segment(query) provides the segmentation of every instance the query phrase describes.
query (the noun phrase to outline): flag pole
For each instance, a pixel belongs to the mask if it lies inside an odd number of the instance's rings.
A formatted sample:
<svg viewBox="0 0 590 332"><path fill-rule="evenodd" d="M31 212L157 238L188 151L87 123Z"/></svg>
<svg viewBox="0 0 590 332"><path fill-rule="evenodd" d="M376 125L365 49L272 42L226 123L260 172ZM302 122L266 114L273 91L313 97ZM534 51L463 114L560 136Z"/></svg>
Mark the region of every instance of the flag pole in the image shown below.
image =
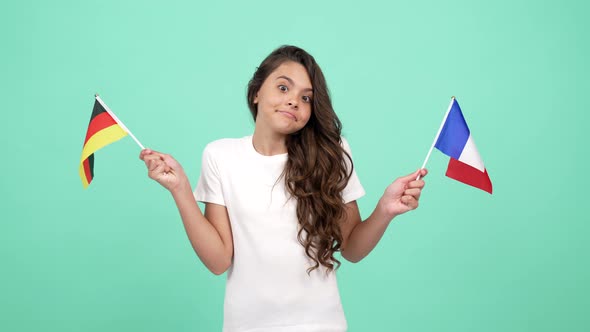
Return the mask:
<svg viewBox="0 0 590 332"><path fill-rule="evenodd" d="M102 100L97 93L95 96L96 100L100 103L111 117L121 126L124 131L128 133L139 146L143 151L144 147L132 133L118 118Z"/></svg>
<svg viewBox="0 0 590 332"><path fill-rule="evenodd" d="M430 148L421 168L419 169L424 169L433 149L438 139L443 127L445 122L452 107L455 98L456 97L452 96L448 109L443 119L436 135ZM417 180L421 179L420 178L420 174L419 174L416 179Z"/></svg>

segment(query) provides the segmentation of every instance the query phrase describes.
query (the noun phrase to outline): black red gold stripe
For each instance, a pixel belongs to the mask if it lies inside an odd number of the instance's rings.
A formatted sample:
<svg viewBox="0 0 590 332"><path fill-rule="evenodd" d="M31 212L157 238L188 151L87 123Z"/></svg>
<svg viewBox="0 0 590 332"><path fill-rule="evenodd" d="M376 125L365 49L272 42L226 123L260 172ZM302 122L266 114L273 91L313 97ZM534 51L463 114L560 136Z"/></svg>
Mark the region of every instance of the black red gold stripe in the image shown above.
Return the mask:
<svg viewBox="0 0 590 332"><path fill-rule="evenodd" d="M123 129L113 118L98 100L95 100L94 106L84 143L79 171L83 186L87 188L94 176L94 153L101 148L118 140L127 135Z"/></svg>

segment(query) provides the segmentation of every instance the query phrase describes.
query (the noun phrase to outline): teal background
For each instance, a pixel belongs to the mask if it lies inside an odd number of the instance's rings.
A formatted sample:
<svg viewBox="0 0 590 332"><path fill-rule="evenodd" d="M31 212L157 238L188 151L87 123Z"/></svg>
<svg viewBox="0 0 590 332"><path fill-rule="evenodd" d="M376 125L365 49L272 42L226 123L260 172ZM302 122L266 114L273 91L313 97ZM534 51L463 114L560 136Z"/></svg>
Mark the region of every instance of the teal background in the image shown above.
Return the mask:
<svg viewBox="0 0 590 332"><path fill-rule="evenodd" d="M201 152L208 142L223 137L240 137L252 133L253 125L245 101L246 84L257 66L276 46L293 43L308 50L322 66L354 157L357 172L368 194L359 201L362 215L367 218L387 184L421 166L452 95L457 97L494 185L493 196L445 177L447 157L435 150L427 166L430 171L419 209L395 220L375 250L359 264L344 263L339 273L339 285L350 331L588 331L590 302L589 231L586 203L589 104L589 5L582 1L369 1L66 1L6 1L0 6L2 131L0 253L0 331L221 331L225 277L212 276L193 253L169 193L148 178L136 144L128 137L97 152L94 181L85 192L78 176L79 157L96 92L146 146L172 154L183 164L194 185L199 177Z"/></svg>

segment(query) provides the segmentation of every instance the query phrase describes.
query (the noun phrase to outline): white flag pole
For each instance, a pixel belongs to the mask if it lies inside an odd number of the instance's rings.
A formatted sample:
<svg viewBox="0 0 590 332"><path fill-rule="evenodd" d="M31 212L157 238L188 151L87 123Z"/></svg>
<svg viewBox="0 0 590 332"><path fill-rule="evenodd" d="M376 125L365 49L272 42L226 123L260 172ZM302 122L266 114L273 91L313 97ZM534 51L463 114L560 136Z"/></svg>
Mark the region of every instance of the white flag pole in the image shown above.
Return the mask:
<svg viewBox="0 0 590 332"><path fill-rule="evenodd" d="M421 168L422 169L424 169L433 149L438 139L443 127L445 122L452 107L455 97L453 96L448 107L448 109L443 119L436 135L430 148ZM416 179L416 180L420 180L420 175L418 175Z"/></svg>
<svg viewBox="0 0 590 332"><path fill-rule="evenodd" d="M132 133L118 118L102 100L97 93L95 96L96 100L100 103L111 117L121 126L123 130L129 134L139 146L143 151L144 147Z"/></svg>

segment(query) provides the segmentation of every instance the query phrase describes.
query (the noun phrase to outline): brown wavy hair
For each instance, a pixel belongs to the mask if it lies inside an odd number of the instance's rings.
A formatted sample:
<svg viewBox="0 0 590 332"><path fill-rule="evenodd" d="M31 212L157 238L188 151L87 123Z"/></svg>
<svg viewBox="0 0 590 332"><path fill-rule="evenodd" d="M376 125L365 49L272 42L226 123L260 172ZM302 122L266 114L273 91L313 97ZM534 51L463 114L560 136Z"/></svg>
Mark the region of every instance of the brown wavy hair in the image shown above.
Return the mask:
<svg viewBox="0 0 590 332"><path fill-rule="evenodd" d="M248 105L255 122L257 114L257 106L254 102L255 97L267 77L278 67L285 62L292 61L303 65L306 69L312 84L312 107L311 116L304 128L288 136L286 142L288 153L288 158L283 174L288 192L297 199L297 217L299 222L298 241L304 246L306 254L315 262L306 272L310 273L321 265L327 268L327 272L332 271L340 266L340 261L334 257L334 253L340 250L343 239L340 227L340 223L345 215L345 205L342 198L342 193L352 173L353 167L351 156L342 148L341 132L342 125L333 109L324 75L313 57L301 48L286 45L274 50L258 67L248 85L247 96Z"/></svg>

